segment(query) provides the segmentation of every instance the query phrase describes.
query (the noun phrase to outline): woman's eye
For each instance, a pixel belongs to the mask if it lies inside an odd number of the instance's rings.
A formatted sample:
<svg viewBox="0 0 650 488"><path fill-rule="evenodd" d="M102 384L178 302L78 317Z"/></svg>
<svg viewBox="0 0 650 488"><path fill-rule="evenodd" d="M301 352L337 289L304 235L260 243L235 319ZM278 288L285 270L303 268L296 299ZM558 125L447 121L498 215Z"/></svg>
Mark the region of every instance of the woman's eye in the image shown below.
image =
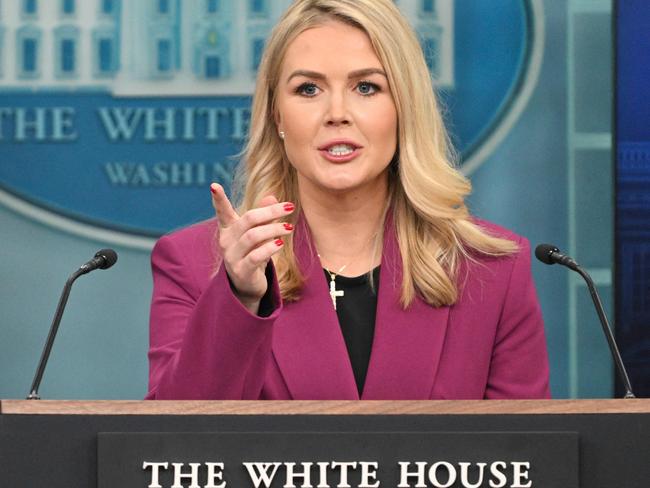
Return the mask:
<svg viewBox="0 0 650 488"><path fill-rule="evenodd" d="M297 93L307 96L311 97L316 95L318 90L318 87L313 83L302 83L296 90Z"/></svg>
<svg viewBox="0 0 650 488"><path fill-rule="evenodd" d="M360 82L357 86L359 92L363 95L373 95L379 91L379 87L375 83L367 82Z"/></svg>

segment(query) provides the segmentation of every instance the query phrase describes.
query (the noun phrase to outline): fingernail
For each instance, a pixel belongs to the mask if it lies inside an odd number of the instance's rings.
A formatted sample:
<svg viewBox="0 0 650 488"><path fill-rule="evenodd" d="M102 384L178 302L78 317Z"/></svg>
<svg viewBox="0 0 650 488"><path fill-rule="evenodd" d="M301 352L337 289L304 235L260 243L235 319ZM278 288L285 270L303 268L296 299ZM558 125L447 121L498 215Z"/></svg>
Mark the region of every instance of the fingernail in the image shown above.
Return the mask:
<svg viewBox="0 0 650 488"><path fill-rule="evenodd" d="M211 184L210 189L210 190L212 194L216 194L216 190Z"/></svg>
<svg viewBox="0 0 650 488"><path fill-rule="evenodd" d="M284 223L283 225L285 229L285 230L289 231L293 230L294 227L293 226L291 223Z"/></svg>
<svg viewBox="0 0 650 488"><path fill-rule="evenodd" d="M287 212L292 212L295 208L294 204L292 203L286 203L285 205L284 203L283 209Z"/></svg>
<svg viewBox="0 0 650 488"><path fill-rule="evenodd" d="M274 241L277 246L279 247L283 245L283 240L281 239L277 239Z"/></svg>

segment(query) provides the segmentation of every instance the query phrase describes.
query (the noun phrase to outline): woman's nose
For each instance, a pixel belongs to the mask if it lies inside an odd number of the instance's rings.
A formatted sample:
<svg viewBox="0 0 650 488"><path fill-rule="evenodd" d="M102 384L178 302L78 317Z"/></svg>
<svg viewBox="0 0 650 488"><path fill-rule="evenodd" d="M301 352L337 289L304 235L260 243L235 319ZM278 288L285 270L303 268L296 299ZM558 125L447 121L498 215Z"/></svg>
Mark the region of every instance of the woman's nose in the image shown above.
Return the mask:
<svg viewBox="0 0 650 488"><path fill-rule="evenodd" d="M352 121L349 111L345 95L338 93L332 93L330 97L329 96L327 111L325 120L327 126L349 125Z"/></svg>

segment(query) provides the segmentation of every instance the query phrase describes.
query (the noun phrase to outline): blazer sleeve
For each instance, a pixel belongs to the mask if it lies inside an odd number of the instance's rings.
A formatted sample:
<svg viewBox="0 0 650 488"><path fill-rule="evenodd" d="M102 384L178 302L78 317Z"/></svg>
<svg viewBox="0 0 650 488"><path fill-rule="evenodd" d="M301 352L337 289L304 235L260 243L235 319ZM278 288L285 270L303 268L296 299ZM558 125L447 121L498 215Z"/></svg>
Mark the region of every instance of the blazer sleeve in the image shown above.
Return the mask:
<svg viewBox="0 0 650 488"><path fill-rule="evenodd" d="M548 356L542 315L531 273L531 255L529 242L521 237L519 243L520 250L514 259L494 343L487 386L485 393L486 398L500 399L517 398L521 399L532 398L550 398Z"/></svg>
<svg viewBox="0 0 650 488"><path fill-rule="evenodd" d="M267 318L253 315L242 305L232 292L225 269L222 265L204 289L200 290L185 248L170 235L159 239L152 252L153 294L150 313L149 388L146 399L258 399L263 386L266 368L271 357L272 326L282 309L278 283L272 265L266 269L271 283L270 292L274 310Z"/></svg>

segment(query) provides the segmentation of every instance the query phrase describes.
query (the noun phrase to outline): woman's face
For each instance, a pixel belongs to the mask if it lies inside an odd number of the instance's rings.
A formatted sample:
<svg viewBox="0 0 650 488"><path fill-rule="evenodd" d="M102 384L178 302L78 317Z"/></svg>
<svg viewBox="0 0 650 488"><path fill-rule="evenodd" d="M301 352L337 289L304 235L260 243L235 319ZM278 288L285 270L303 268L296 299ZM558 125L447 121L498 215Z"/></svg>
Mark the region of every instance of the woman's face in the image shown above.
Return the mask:
<svg viewBox="0 0 650 488"><path fill-rule="evenodd" d="M278 130L284 132L284 144L289 161L297 171L301 192L311 189L337 192L361 189L373 191L380 185L385 185L388 166L396 150L397 132L397 113L386 75L368 37L361 29L336 21L332 21L303 32L288 46L277 89L276 112L275 116Z"/></svg>

